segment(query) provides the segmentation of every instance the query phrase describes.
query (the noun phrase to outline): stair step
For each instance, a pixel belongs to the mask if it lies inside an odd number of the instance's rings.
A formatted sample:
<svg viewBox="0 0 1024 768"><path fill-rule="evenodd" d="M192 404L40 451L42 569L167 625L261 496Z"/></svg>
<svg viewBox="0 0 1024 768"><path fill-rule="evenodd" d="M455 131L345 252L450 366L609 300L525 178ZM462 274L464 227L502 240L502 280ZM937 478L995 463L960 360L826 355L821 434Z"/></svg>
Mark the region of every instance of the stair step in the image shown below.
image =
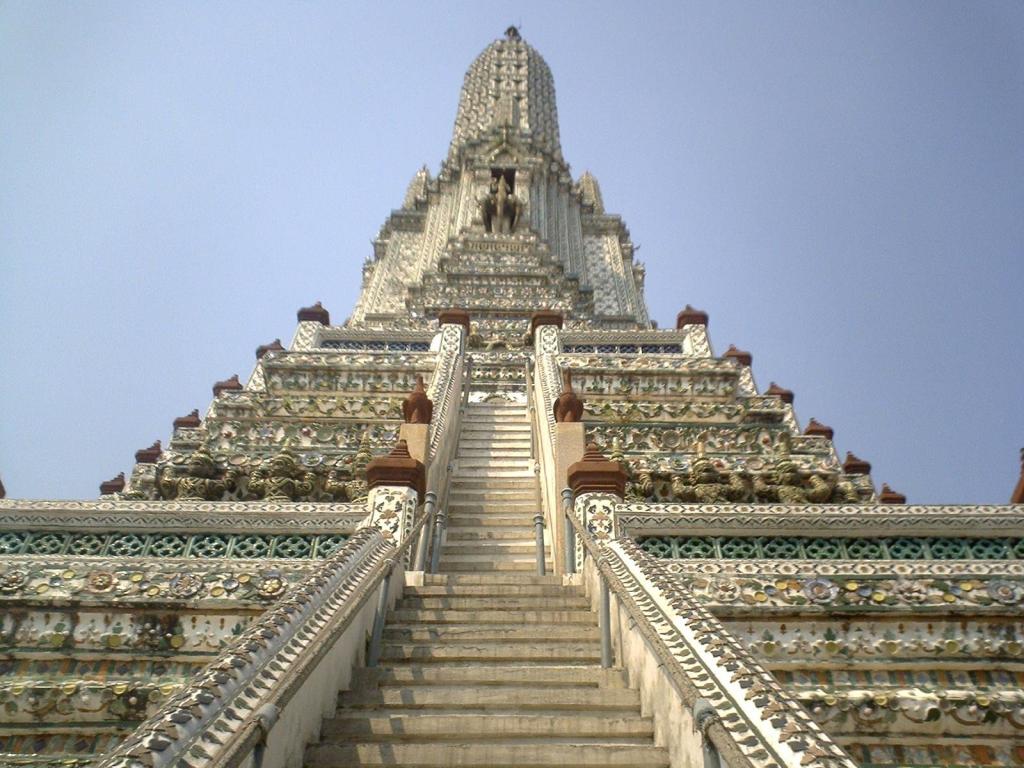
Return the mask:
<svg viewBox="0 0 1024 768"><path fill-rule="evenodd" d="M433 625L442 624L458 624L475 623L479 624L536 623L550 623L590 625L596 621L596 615L588 610L533 609L529 610L476 610L468 617L466 610L406 608L398 608L388 613L389 620L405 624L420 622Z"/></svg>
<svg viewBox="0 0 1024 768"><path fill-rule="evenodd" d="M456 494L467 497L486 492L493 492L497 494L504 494L510 497L530 495L535 499L538 486L536 479L532 476L528 478L510 478L494 477L488 482L486 478L475 476L463 476L458 478L453 477L449 490L449 496Z"/></svg>
<svg viewBox="0 0 1024 768"><path fill-rule="evenodd" d="M460 477L467 476L465 470L472 468L485 468L499 470L515 470L532 473L532 460L528 458L503 458L481 457L463 457L458 460L458 467L453 476L453 481L457 482Z"/></svg>
<svg viewBox="0 0 1024 768"><path fill-rule="evenodd" d="M503 527L496 527L484 528L476 525L469 527L462 525L450 525L447 529L445 541L450 544L470 544L477 543L483 545L493 544L497 542L531 542L530 537L535 535L531 525L524 524L522 525L510 525Z"/></svg>
<svg viewBox="0 0 1024 768"><path fill-rule="evenodd" d="M483 545L458 548L445 546L441 554L441 568L454 563L477 564L483 569L488 569L488 564L497 563L503 563L507 564L522 563L530 565L536 565L536 550L535 545L531 546L528 552L507 552L496 547L485 549ZM549 556L545 551L545 562Z"/></svg>
<svg viewBox="0 0 1024 768"><path fill-rule="evenodd" d="M468 559L464 556L457 556L460 558L446 561L442 558L441 568L448 572L458 572L469 573L485 571L490 572L531 573L536 571L536 564L534 560L528 559L511 559L499 561L489 561L485 559ZM546 560L546 569L550 572L552 568L551 560Z"/></svg>
<svg viewBox="0 0 1024 768"><path fill-rule="evenodd" d="M402 661L428 662L475 661L481 660L494 661L529 661L540 660L564 662L585 661L596 663L600 660L600 646L598 642L582 643L534 643L526 647L518 643L488 643L445 645L422 643L402 643L388 642L383 645L381 660L390 663Z"/></svg>
<svg viewBox="0 0 1024 768"><path fill-rule="evenodd" d="M511 412L507 413L495 412L493 413L464 413L460 435L468 433L472 434L480 432L482 427L495 424L505 426L511 426L527 431L533 428L528 414Z"/></svg>
<svg viewBox="0 0 1024 768"><path fill-rule="evenodd" d="M503 610L521 611L526 610L589 610L590 604L586 597L571 595L559 596L507 597L485 597L461 596L423 597L403 596L396 605L401 609L452 610L474 611Z"/></svg>
<svg viewBox="0 0 1024 768"><path fill-rule="evenodd" d="M468 417L473 419L472 423L465 421L459 435L459 445L467 441L492 442L496 436L503 440L513 440L526 442L529 446L532 442L532 426L528 421L517 419L497 419Z"/></svg>
<svg viewBox="0 0 1024 768"><path fill-rule="evenodd" d="M647 739L648 743L653 737L652 719L633 715L607 716L593 715L582 712L498 715L491 713L486 714L417 712L395 709L368 713L356 711L340 712L334 717L325 721L322 735L328 742L358 737L361 741L403 741L425 739L432 741L464 741L469 738L484 740L499 740L507 738L571 738L575 740L599 737Z"/></svg>
<svg viewBox="0 0 1024 768"><path fill-rule="evenodd" d="M610 742L593 744L551 743L523 743L512 741L495 741L478 744L454 744L418 743L380 744L368 743L346 744L324 743L307 748L305 764L311 768L326 768L333 766L401 765L405 768L448 768L452 766L487 768L512 768L549 766L555 768L570 766L614 766L618 768L658 768L669 765L667 750L651 746Z"/></svg>
<svg viewBox="0 0 1024 768"><path fill-rule="evenodd" d="M569 625L546 624L524 625L477 625L453 624L436 627L419 625L389 624L384 631L384 639L389 642L422 644L439 643L449 644L464 643L515 643L596 641L600 639L597 626L582 627Z"/></svg>
<svg viewBox="0 0 1024 768"><path fill-rule="evenodd" d="M466 512L455 510L449 510L447 528L480 529L484 526L519 529L532 535L534 528L534 519L537 511L536 507L523 507L510 509L499 505L485 510L479 510L472 512Z"/></svg>
<svg viewBox="0 0 1024 768"><path fill-rule="evenodd" d="M456 458L463 462L469 459L513 459L519 461L530 461L529 447L511 447L501 446L477 447L468 447L460 444Z"/></svg>
<svg viewBox="0 0 1024 768"><path fill-rule="evenodd" d="M475 478L532 478L535 476L532 469L499 468L479 467L460 467L452 474L452 483L455 484L462 478L470 479Z"/></svg>
<svg viewBox="0 0 1024 768"><path fill-rule="evenodd" d="M445 665L420 665L412 664L389 667L362 668L357 670L351 688L355 690L390 685L492 685L540 685L549 684L566 686L573 685L584 687L627 687L627 676L623 669L603 669L599 667L564 664L560 665L547 663L489 664L476 663L461 665L453 663Z"/></svg>
<svg viewBox="0 0 1024 768"><path fill-rule="evenodd" d="M535 489L523 490L495 486L493 490L489 490L456 486L453 484L449 491L449 507L477 504L484 502L518 502L537 505L537 495Z"/></svg>
<svg viewBox="0 0 1024 768"><path fill-rule="evenodd" d="M495 449L529 449L531 445L530 437L521 437L514 435L493 435L474 437L463 434L458 441L459 449L482 449L486 450Z"/></svg>
<svg viewBox="0 0 1024 768"><path fill-rule="evenodd" d="M434 584L428 583L421 586L406 586L403 595L409 597L495 597L499 598L536 597L551 597L576 596L585 598L582 586L563 586L559 584Z"/></svg>
<svg viewBox="0 0 1024 768"><path fill-rule="evenodd" d="M536 559L537 551L536 543L523 535L522 541L484 540L473 542L450 541L445 543L442 553L444 559L459 557L503 558L511 555L532 556Z"/></svg>
<svg viewBox="0 0 1024 768"><path fill-rule="evenodd" d="M349 710L368 707L399 707L411 709L435 709L456 710L463 709L509 711L552 710L587 710L592 711L629 709L639 707L639 691L627 688L615 688L605 689L541 684L536 686L494 686L459 685L391 687L358 691L343 692L339 697L342 704Z"/></svg>
<svg viewBox="0 0 1024 768"><path fill-rule="evenodd" d="M564 582L560 575L523 575L471 574L459 575L437 574L426 574L424 584L429 585L511 585L519 586L532 585L560 585Z"/></svg>

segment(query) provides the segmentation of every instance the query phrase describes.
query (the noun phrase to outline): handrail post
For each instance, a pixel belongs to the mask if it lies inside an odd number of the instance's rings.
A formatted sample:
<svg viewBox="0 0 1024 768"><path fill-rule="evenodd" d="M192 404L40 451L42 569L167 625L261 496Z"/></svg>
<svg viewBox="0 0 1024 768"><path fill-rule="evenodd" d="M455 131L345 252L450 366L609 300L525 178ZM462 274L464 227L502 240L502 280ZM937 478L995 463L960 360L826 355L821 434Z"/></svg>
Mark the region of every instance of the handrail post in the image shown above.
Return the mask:
<svg viewBox="0 0 1024 768"><path fill-rule="evenodd" d="M419 571L423 571L425 567L428 547L432 533L432 529L431 525L438 494L432 491L426 493L424 502L423 513L426 519L423 526L420 531L420 535L417 544L417 551L414 566L414 570Z"/></svg>
<svg viewBox="0 0 1024 768"><path fill-rule="evenodd" d="M599 574L600 582L600 603L599 620L601 636L601 668L610 668L613 664L613 656L611 638L610 603L610 592L608 584L603 574Z"/></svg>
<svg viewBox="0 0 1024 768"><path fill-rule="evenodd" d="M531 360L528 357L524 365L525 382L525 386L527 398L527 408L530 425L530 459L535 461L537 457L536 437L535 430L536 425L534 417L535 413L535 404L532 389Z"/></svg>
<svg viewBox="0 0 1024 768"><path fill-rule="evenodd" d="M565 569L568 574L576 574L576 554L575 531L570 515L572 514L573 494L572 489L564 488L562 493L565 533L564 539L565 545Z"/></svg>
<svg viewBox="0 0 1024 768"><path fill-rule="evenodd" d="M709 702L703 698L699 698L695 703L692 711L695 729L701 733L703 750L703 768L721 768L721 759L717 749L711 740L708 731L710 725L720 721L720 717Z"/></svg>
<svg viewBox="0 0 1024 768"><path fill-rule="evenodd" d="M435 514L434 531L434 538L431 556L431 562L430 573L437 573L438 569L443 537L447 520L446 512L440 507L438 507Z"/></svg>
<svg viewBox="0 0 1024 768"><path fill-rule="evenodd" d="M462 389L460 401L460 410L463 414L468 404L470 391L472 380L473 361L467 355L464 359Z"/></svg>
<svg viewBox="0 0 1024 768"><path fill-rule="evenodd" d="M370 647L367 660L367 667L376 667L379 663L388 598L390 590L390 582L394 567L393 561L387 569L382 581L378 597L371 638Z"/></svg>
<svg viewBox="0 0 1024 768"><path fill-rule="evenodd" d="M536 555L537 573L542 576L546 575L544 543L544 515L542 511L538 511L534 516L533 520L535 529L536 547Z"/></svg>

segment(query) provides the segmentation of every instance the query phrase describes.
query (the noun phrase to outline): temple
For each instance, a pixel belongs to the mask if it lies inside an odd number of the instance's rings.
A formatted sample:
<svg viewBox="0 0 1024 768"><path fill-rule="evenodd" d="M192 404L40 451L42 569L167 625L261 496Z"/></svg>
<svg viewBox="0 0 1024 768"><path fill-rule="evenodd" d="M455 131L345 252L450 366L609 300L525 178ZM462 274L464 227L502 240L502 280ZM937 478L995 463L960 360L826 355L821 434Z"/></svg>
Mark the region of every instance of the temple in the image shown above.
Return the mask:
<svg viewBox="0 0 1024 768"><path fill-rule="evenodd" d="M259 345L252 373L215 382L210 406L175 419L169 437L139 450L132 470L103 483L95 502L0 500L0 766L169 766L659 766L701 768L1024 765L1024 479L1006 506L918 506L872 480L868 461L836 452L828 425L797 416L793 391L755 383L749 351L711 346L708 314L687 304L670 330L652 325L644 299L644 274L622 218L605 210L598 180L588 172L574 179L562 154L552 73L514 27L469 65L449 149L436 174L420 169L375 239L352 314L339 324L319 302L299 310L293 338Z"/></svg>

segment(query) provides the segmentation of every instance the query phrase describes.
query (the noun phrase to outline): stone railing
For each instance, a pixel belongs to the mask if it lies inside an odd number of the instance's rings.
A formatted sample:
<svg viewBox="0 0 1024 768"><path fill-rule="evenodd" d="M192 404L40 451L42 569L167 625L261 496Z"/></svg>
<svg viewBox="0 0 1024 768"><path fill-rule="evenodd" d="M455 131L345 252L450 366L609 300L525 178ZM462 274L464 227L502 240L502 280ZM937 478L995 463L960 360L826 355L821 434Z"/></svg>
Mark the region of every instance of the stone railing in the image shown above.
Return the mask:
<svg viewBox="0 0 1024 768"><path fill-rule="evenodd" d="M874 536L884 533L923 536L935 535L990 536L995 534L1024 536L1024 505L807 504L803 505L769 504L670 504L619 502L614 505L613 514L616 535L638 536L663 534L704 535L719 533L737 535L849 535L858 533Z"/></svg>
<svg viewBox="0 0 1024 768"><path fill-rule="evenodd" d="M415 494L406 488L377 488L371 496L368 526L353 534L342 550L321 565L250 626L188 685L175 694L119 746L97 764L106 768L133 768L169 766L236 766L250 764L273 768L301 764L305 746L319 731L321 718L334 710L338 690L347 686L353 666L362 654L367 633L380 622L374 618L401 588L403 578L392 578L427 517L422 514L403 537L400 520L415 512Z"/></svg>
<svg viewBox="0 0 1024 768"><path fill-rule="evenodd" d="M567 330L562 335L562 342L568 350L584 353L595 351L597 347L610 348L609 354L679 354L692 357L711 357L711 349L706 326L699 324L688 324L679 329L671 329L640 331L631 330L619 331Z"/></svg>
<svg viewBox="0 0 1024 768"><path fill-rule="evenodd" d="M654 714L656 742L669 750L673 765L693 765L693 755L704 753L704 765L761 768L853 768L854 764L846 755L783 690L768 671L763 668L692 595L670 579L665 578L659 564L628 539L613 538L613 512L619 497L605 493L582 493L565 512L584 549L584 579L592 599L602 593L612 606L600 609L611 644L633 680L639 682L644 711Z"/></svg>
<svg viewBox="0 0 1024 768"><path fill-rule="evenodd" d="M427 393L433 404L433 414L431 419L427 460L428 468L428 487L441 489L448 484L441 482L446 475L448 464L458 438L459 406L462 393L465 361L465 331L461 325L447 324L442 327L436 364Z"/></svg>
<svg viewBox="0 0 1024 768"><path fill-rule="evenodd" d="M533 419L532 428L534 436L535 455L538 465L542 501L556 572L564 572L563 554L564 522L560 513L560 493L565 484L565 476L559 477L557 428L554 412L554 404L560 392L561 375L558 360L560 348L559 329L554 324L536 327L534 341L534 363L532 380L528 382Z"/></svg>
<svg viewBox="0 0 1024 768"><path fill-rule="evenodd" d="M0 499L0 532L45 531L181 534L209 532L272 534L277 533L349 533L355 531L366 515L366 503L275 502L261 501L140 501L107 498L97 501L85 501Z"/></svg>

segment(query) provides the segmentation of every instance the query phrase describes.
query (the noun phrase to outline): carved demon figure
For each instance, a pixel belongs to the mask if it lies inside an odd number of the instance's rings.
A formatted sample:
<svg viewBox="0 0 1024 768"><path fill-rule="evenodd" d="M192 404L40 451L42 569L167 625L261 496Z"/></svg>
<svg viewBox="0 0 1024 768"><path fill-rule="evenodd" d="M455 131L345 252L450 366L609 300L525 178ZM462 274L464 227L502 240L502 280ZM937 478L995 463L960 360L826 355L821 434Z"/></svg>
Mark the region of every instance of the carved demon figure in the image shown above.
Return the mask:
<svg viewBox="0 0 1024 768"><path fill-rule="evenodd" d="M249 475L248 490L258 498L270 501L297 501L307 499L315 487L315 475L301 467L296 456L289 448L285 447L277 454L264 462Z"/></svg>
<svg viewBox="0 0 1024 768"><path fill-rule="evenodd" d="M228 473L219 469L213 457L205 449L201 448L191 454L183 467L166 467L162 470L157 484L162 498L184 500L204 500L209 501L222 499L225 492L234 486L235 480L233 473Z"/></svg>

